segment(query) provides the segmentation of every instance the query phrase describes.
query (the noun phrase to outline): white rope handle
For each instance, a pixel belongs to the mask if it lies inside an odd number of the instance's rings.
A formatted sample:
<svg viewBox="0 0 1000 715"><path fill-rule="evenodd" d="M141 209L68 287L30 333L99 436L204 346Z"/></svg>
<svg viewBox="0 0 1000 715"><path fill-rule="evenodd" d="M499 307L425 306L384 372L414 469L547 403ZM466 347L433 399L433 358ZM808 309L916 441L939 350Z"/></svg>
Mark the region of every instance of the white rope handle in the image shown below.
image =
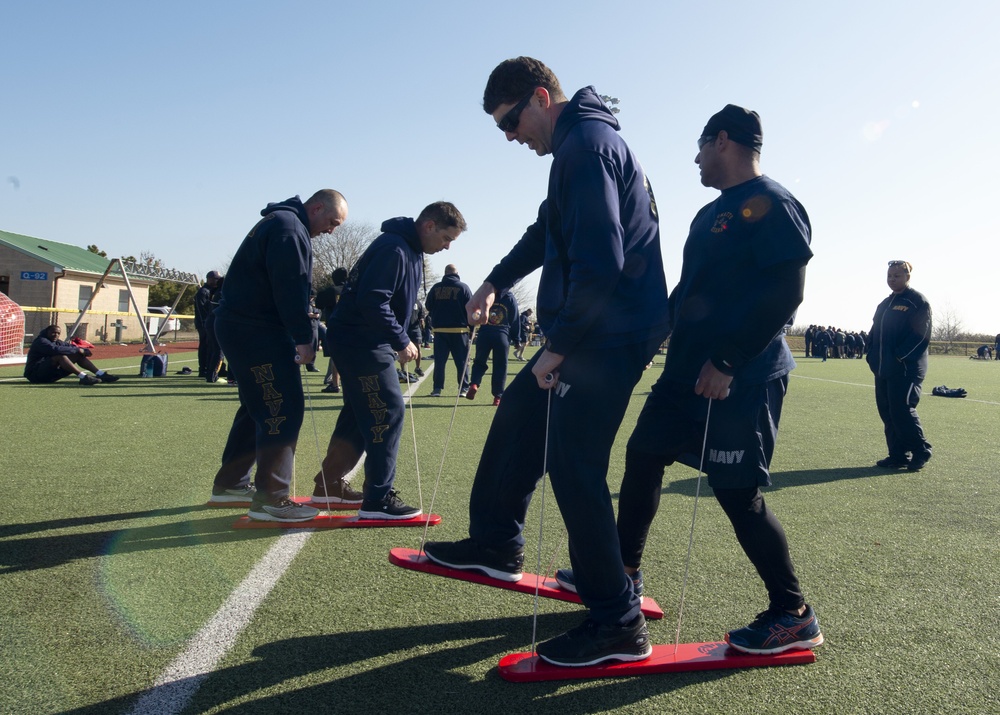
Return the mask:
<svg viewBox="0 0 1000 715"><path fill-rule="evenodd" d="M683 613L683 609L690 564L693 548L695 523L706 449L712 400L710 397L706 414L705 427L697 480L696 481L696 489L689 540L678 610L678 619L674 647L674 654L676 654L679 644Z"/></svg>
<svg viewBox="0 0 1000 715"><path fill-rule="evenodd" d="M416 430L415 429L415 415L413 410L412 397L412 391L410 379L410 375L404 363L402 370L406 377L407 393L405 403L409 404L409 409L414 456L415 472L418 495L418 502L422 513L423 511L423 502L421 480L419 465ZM405 404L404 405L404 417L405 415Z"/></svg>
<svg viewBox="0 0 1000 715"><path fill-rule="evenodd" d="M320 445L318 437L318 430L312 400L312 393L308 386L308 382L300 369L300 376L302 383L303 389L306 395L311 419L317 456L320 465L319 470L322 477L324 495L326 499L326 507L323 511L328 514L330 513L329 504L329 498L326 481L325 472L323 467L324 457L320 450ZM293 472L293 488L292 493L295 493L294 484L294 470Z"/></svg>
<svg viewBox="0 0 1000 715"><path fill-rule="evenodd" d="M536 567L536 582L534 598L534 611L533 616L531 653L536 654L537 632L537 623L539 610L541 571L542 544L544 529L545 497L545 479L548 468L548 455L550 422L552 398L552 389L548 389L547 400L545 430L545 439L543 453L543 472L541 480L540 514L539 521ZM551 372L546 378L546 382L551 382Z"/></svg>
<svg viewBox="0 0 1000 715"><path fill-rule="evenodd" d="M440 464L433 490L429 509L432 514L438 490L455 421L459 402L461 398L461 385L465 382L465 377L468 372L469 362L472 351L472 345L478 333L479 326L475 325L473 329L465 362L459 383L459 391L452 414L442 453ZM418 554L422 556L430 522L428 518L423 530Z"/></svg>

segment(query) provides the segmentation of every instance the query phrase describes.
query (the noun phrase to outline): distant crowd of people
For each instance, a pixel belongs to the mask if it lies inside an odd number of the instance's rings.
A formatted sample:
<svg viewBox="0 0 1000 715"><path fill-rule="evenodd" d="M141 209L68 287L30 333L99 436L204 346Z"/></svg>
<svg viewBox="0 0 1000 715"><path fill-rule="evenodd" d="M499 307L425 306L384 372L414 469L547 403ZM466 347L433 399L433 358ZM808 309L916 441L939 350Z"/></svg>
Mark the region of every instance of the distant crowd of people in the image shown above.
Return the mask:
<svg viewBox="0 0 1000 715"><path fill-rule="evenodd" d="M866 352L866 346L870 343L868 334L864 331L846 331L838 327L810 325L804 333L805 345L805 357L818 357L824 360L828 358L841 359L862 359Z"/></svg>

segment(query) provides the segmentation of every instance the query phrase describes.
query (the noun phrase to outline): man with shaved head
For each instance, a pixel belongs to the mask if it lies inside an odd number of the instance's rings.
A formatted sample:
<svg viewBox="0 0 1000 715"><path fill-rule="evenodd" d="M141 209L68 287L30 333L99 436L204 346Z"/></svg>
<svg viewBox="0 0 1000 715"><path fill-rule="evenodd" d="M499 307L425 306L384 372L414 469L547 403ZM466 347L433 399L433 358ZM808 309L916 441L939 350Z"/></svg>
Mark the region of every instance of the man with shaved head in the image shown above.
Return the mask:
<svg viewBox="0 0 1000 715"><path fill-rule="evenodd" d="M215 480L211 502L253 501L248 516L257 520L292 522L310 520L319 514L317 509L290 501L289 492L295 448L304 413L304 398L299 367L313 361L315 349L309 311L313 257L311 239L324 233L331 233L347 219L347 202L338 191L323 189L303 203L298 196L264 207L261 220L251 229L232 260L216 313L216 335L229 363L230 375L237 381L240 402ZM250 474L256 464L253 486Z"/></svg>

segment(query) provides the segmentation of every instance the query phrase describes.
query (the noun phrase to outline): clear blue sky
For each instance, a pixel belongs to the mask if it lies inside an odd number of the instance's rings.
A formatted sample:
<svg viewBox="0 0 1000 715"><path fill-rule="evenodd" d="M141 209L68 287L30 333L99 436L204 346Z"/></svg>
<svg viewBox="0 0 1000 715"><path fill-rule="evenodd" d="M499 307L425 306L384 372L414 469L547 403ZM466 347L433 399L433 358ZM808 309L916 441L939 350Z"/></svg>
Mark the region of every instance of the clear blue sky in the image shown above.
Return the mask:
<svg viewBox="0 0 1000 715"><path fill-rule="evenodd" d="M1000 2L738 2L366 2L77 2L0 0L0 229L84 246L95 243L113 256L152 252L171 267L201 274L226 264L265 203L327 187L340 189L350 201L351 219L377 225L390 216L414 215L428 202L444 198L459 205L471 227L449 252L433 257L436 271L453 261L473 289L520 236L542 200L550 161L505 140L480 107L484 81L498 61L526 53L553 67L568 94L587 84L620 99L622 132L646 168L660 207L664 261L671 288L679 276L682 245L692 216L717 193L699 185L695 141L708 117L730 101L759 111L764 121L763 171L791 189L809 210L815 232L805 300L796 320L867 330L876 303L889 293L884 281L887 260L908 259L915 265L912 285L927 295L939 316L949 309L971 331L999 333L997 262L1000 135L1000 53L996 43Z"/></svg>

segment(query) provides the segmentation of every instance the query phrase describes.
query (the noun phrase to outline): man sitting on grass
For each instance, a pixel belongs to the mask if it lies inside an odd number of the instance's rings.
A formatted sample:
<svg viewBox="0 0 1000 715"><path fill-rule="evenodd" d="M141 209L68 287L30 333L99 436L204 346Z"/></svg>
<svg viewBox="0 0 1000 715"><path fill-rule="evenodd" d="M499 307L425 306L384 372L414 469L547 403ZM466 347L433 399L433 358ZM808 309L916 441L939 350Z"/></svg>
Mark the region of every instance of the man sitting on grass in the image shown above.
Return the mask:
<svg viewBox="0 0 1000 715"><path fill-rule="evenodd" d="M44 384L53 383L70 375L78 375L81 386L115 382L120 378L97 368L89 359L93 352L88 348L80 347L60 340L61 328L54 324L44 329L33 341L30 347L24 371L24 377L33 384ZM93 371L94 375L87 374L86 370Z"/></svg>

